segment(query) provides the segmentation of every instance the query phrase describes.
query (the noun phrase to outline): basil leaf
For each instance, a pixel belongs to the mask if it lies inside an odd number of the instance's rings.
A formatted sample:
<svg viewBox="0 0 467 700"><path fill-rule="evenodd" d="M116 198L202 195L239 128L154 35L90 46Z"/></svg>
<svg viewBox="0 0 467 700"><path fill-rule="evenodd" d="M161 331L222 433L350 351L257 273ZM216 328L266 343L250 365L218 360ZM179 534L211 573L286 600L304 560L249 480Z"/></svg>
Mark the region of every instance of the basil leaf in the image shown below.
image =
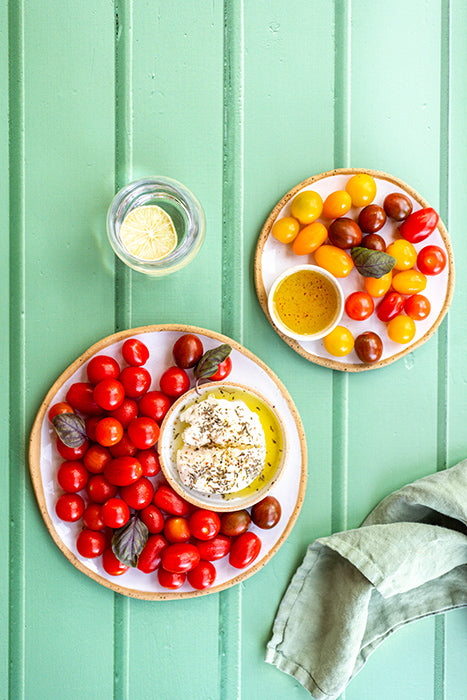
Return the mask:
<svg viewBox="0 0 467 700"><path fill-rule="evenodd" d="M396 262L394 257L384 252L365 248L360 246L351 249L351 256L356 268L361 275L365 277L372 277L378 279L392 270Z"/></svg>
<svg viewBox="0 0 467 700"><path fill-rule="evenodd" d="M61 441L68 447L73 448L77 448L81 446L87 438L84 419L73 413L62 413L57 415L53 418L52 422L56 432Z"/></svg>
<svg viewBox="0 0 467 700"><path fill-rule="evenodd" d="M139 556L145 545L148 538L148 527L141 521L137 515L132 515L126 525L114 532L111 545L115 556L124 564L128 566L136 567Z"/></svg>
<svg viewBox="0 0 467 700"><path fill-rule="evenodd" d="M232 348L227 344L223 344L206 352L199 360L194 369L194 376L197 382L201 379L210 377L216 373L219 364L227 358L231 352Z"/></svg>

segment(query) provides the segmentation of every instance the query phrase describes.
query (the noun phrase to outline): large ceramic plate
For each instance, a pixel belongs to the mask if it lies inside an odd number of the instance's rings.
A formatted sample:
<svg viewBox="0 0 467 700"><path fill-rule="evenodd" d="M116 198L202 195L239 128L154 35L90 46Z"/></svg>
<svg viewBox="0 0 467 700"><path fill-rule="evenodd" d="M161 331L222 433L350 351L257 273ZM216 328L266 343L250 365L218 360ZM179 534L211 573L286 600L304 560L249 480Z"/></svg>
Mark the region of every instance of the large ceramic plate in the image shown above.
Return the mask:
<svg viewBox="0 0 467 700"><path fill-rule="evenodd" d="M203 329L177 325L144 327L125 331L105 338L91 347L63 372L50 389L36 417L30 439L30 471L36 495L44 521L56 544L75 567L99 583L127 596L155 600L195 596L218 591L234 585L250 576L270 560L288 536L300 512L305 492L307 468L306 445L302 423L292 400L283 384L265 364L242 346L225 336ZM138 337L149 347L150 359L146 365L153 379L152 389L157 389L160 376L167 367L173 364L172 347L178 337L186 332L194 333L201 337L205 351L222 343L231 344L233 368L229 380L246 385L262 394L276 409L288 434L289 449L282 476L271 492L280 501L282 508L281 521L272 530L261 530L250 526L261 537L262 547L259 557L249 568L240 571L230 566L226 558L216 562L217 576L215 586L204 591L195 591L187 584L173 592L163 588L158 584L156 574L145 574L136 569L131 569L121 576L113 577L106 573L97 559L84 559L77 552L75 542L81 527L79 523L67 524L56 517L54 506L60 491L56 479L57 468L62 461L54 446L54 432L46 416L50 405L65 398L69 386L76 381L86 381L86 365L90 358L97 354L111 355L121 362L121 346L128 337Z"/></svg>
<svg viewBox="0 0 467 700"><path fill-rule="evenodd" d="M340 325L348 327L355 337L364 331L371 330L379 334L383 342L383 353L380 361L373 364L363 364L354 351L341 359L331 356L325 349L322 340L300 342L291 339L282 334L273 323L267 308L267 296L275 278L285 270L295 265L314 262L314 256L296 256L291 247L276 240L271 232L272 226L277 219L290 215L290 202L301 190L314 190L322 196L323 201L330 192L343 189L351 176L363 172L372 175L376 182L377 192L374 203L382 206L385 196L392 192L404 193L411 199L414 212L429 205L416 191L397 178L378 171L349 168L331 171L311 177L290 190L273 209L262 230L258 241L255 258L255 283L258 297L263 310L276 331L296 352L314 363L345 371L360 371L385 366L414 350L429 339L439 326L451 302L454 285L454 265L451 244L445 227L441 221L428 239L415 245L417 252L426 245L433 244L445 249L449 263L441 274L429 277L424 293L431 302L431 312L427 319L416 322L416 335L408 345L397 344L388 338L385 324L379 321L375 313L366 321L351 321L344 312ZM347 278L339 280L346 296L352 291L363 290L363 279L354 268ZM388 219L383 228L378 232L388 244L397 238L398 223ZM346 216L356 219L360 210L353 207ZM326 225L330 224L328 220L320 219Z"/></svg>

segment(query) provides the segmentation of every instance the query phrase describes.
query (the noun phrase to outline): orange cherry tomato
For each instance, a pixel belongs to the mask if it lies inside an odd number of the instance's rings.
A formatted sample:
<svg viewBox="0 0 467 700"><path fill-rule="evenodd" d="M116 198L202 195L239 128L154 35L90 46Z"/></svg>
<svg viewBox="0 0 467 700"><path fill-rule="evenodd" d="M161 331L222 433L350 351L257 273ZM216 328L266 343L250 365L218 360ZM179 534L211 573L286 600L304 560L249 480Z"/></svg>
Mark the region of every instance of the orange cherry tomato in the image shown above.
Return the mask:
<svg viewBox="0 0 467 700"><path fill-rule="evenodd" d="M278 240L283 243L289 243L293 241L299 232L299 223L294 217L283 217L275 222L272 228L272 235Z"/></svg>
<svg viewBox="0 0 467 700"><path fill-rule="evenodd" d="M374 200L376 193L376 184L373 178L369 174L361 173L353 176L349 179L346 185L346 190L350 196L352 201L352 205L356 207L363 207L369 204Z"/></svg>
<svg viewBox="0 0 467 700"><path fill-rule="evenodd" d="M328 353L334 356L341 357L350 353L354 347L354 339L352 333L346 328L342 326L336 326L323 340L323 344Z"/></svg>
<svg viewBox="0 0 467 700"><path fill-rule="evenodd" d="M334 219L346 216L352 205L351 195L345 190L338 190L328 195L325 200L323 206L323 216L330 219Z"/></svg>
<svg viewBox="0 0 467 700"><path fill-rule="evenodd" d="M388 246L386 250L387 253L395 258L396 262L394 266L394 270L401 271L411 269L415 264L417 260L417 253L412 243L401 238L395 241Z"/></svg>
<svg viewBox="0 0 467 700"><path fill-rule="evenodd" d="M397 343L404 344L409 343L414 338L416 329L414 320L411 317L400 314L388 322L387 329L388 337L393 341Z"/></svg>
<svg viewBox="0 0 467 700"><path fill-rule="evenodd" d="M314 222L306 226L300 231L293 242L292 246L293 252L297 255L305 255L312 253L320 247L328 237L328 232L325 226L319 222Z"/></svg>
<svg viewBox="0 0 467 700"><path fill-rule="evenodd" d="M392 285L395 290L401 294L410 295L420 293L425 289L427 282L426 276L422 273L413 269L411 270L407 270L397 273L392 280Z"/></svg>
<svg viewBox="0 0 467 700"><path fill-rule="evenodd" d="M296 195L292 201L290 210L292 217L296 218L301 224L306 225L311 223L317 219L321 215L323 208L323 204L321 196L316 191L306 190Z"/></svg>
<svg viewBox="0 0 467 700"><path fill-rule="evenodd" d="M388 272L380 278L368 277L364 278L364 283L365 289L372 297L377 298L383 297L387 293L391 286L392 280L392 272Z"/></svg>
<svg viewBox="0 0 467 700"><path fill-rule="evenodd" d="M350 273L354 266L351 256L342 249L332 245L321 245L314 253L315 260L318 265L326 270L336 277L341 278L347 277Z"/></svg>

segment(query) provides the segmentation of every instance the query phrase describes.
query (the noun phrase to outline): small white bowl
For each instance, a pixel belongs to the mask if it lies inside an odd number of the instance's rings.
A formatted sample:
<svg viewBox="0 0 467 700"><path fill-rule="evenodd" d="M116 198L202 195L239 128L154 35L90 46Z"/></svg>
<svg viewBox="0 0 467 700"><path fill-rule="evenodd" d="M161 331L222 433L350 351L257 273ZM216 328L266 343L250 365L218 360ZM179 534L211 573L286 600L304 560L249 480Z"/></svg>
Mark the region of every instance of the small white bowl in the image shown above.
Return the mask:
<svg viewBox="0 0 467 700"><path fill-rule="evenodd" d="M274 281L268 295L268 308L269 314L274 324L282 334L293 339L301 341L313 341L324 337L330 333L338 324L343 314L344 308L344 294L341 286L333 275L323 268L309 264L304 264L292 267L280 274ZM313 271L330 281L336 291L338 299L338 304L336 312L331 323L319 332L312 334L301 334L297 333L285 326L276 313L274 308L273 297L277 286L286 278L302 270L308 270Z"/></svg>

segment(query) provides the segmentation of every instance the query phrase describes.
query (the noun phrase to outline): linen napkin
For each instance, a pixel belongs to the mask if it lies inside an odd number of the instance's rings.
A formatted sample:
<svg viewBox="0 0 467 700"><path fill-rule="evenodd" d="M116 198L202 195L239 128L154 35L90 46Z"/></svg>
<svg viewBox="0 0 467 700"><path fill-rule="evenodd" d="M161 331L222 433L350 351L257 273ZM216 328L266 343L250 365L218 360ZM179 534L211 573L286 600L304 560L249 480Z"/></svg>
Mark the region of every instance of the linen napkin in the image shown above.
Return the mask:
<svg viewBox="0 0 467 700"><path fill-rule="evenodd" d="M303 562L294 576L280 604L273 628L273 635L267 646L266 661L293 676L317 699L337 699L352 678L360 671L368 657L385 638L406 623L430 615L467 605L467 459L456 466L423 478L400 489L387 497L372 511L359 528L319 539L309 546Z"/></svg>

